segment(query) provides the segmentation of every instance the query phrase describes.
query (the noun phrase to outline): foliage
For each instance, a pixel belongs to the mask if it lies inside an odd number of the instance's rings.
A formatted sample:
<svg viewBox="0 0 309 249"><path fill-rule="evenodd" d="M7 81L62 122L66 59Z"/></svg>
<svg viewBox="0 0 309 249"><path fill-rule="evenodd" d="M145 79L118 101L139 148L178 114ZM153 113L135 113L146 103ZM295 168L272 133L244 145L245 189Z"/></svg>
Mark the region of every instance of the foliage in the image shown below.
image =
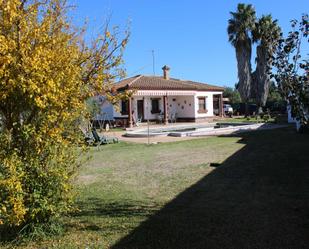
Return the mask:
<svg viewBox="0 0 309 249"><path fill-rule="evenodd" d="M280 113L285 114L286 112L286 101L282 97L280 91L280 90L273 80L270 81L269 91L266 104L265 107L265 109L270 111L272 113Z"/></svg>
<svg viewBox="0 0 309 249"><path fill-rule="evenodd" d="M96 115L100 113L100 106L98 101L96 97L92 97L94 98L90 98L86 100L86 105L87 113L89 114L89 118L91 119L95 119Z"/></svg>
<svg viewBox="0 0 309 249"><path fill-rule="evenodd" d="M263 118L264 122L268 122L268 120L272 117L268 114L265 114L264 116L263 114Z"/></svg>
<svg viewBox="0 0 309 249"><path fill-rule="evenodd" d="M274 81L271 81L270 84L269 88L269 92L268 96L267 101L272 102L280 102L284 101L284 100L281 95L279 87L277 86L276 85Z"/></svg>
<svg viewBox="0 0 309 249"><path fill-rule="evenodd" d="M301 21L293 20L291 22L292 29L286 38L280 40L273 64L275 69L274 73L272 75L276 81L283 97L287 100L291 107L292 116L298 120L302 126L308 125L309 95L309 82L308 78L309 66L309 58L302 59L302 47L303 43L309 43L309 24L308 15L303 15Z"/></svg>
<svg viewBox="0 0 309 249"><path fill-rule="evenodd" d="M245 41L249 38L250 40L250 31L254 28L255 24L255 11L254 7L250 4L248 5L240 3L237 7L237 12L230 12L231 16L233 16L229 20L228 30L229 40L232 44L232 45L236 47L237 46L241 43Z"/></svg>
<svg viewBox="0 0 309 249"><path fill-rule="evenodd" d="M237 104L241 102L240 94L239 93L235 88L230 87L226 87L224 88L223 97L228 98L229 98L229 102L232 104Z"/></svg>
<svg viewBox="0 0 309 249"><path fill-rule="evenodd" d="M99 92L104 92L112 101L120 97L111 90L110 83L114 78L123 73L120 67L122 60L122 54L130 34L126 33L124 39L119 39L117 30L110 31L107 24L103 33L89 47L83 40L84 29L73 26L68 17L68 8L65 0L48 0L44 1L34 0L0 0L0 126L0 223L4 226L19 229L26 225L49 221L52 217L56 217L72 209L73 200L72 181L78 163L77 159L82 150L75 147L81 141L77 130L79 118L86 115L85 100Z"/></svg>

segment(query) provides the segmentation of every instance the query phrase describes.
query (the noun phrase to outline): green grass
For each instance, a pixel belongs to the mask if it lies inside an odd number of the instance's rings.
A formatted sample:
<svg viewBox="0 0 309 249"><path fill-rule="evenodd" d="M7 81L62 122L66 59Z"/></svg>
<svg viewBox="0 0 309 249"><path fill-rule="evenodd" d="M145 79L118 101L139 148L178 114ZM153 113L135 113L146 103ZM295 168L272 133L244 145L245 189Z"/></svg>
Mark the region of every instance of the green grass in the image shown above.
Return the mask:
<svg viewBox="0 0 309 249"><path fill-rule="evenodd" d="M269 118L266 122L263 118L259 117L247 117L249 118L241 117L233 117L231 118L227 118L227 119L223 121L218 121L221 122L233 122L250 123L256 123L267 122L271 122L271 123L275 122L275 118Z"/></svg>
<svg viewBox="0 0 309 249"><path fill-rule="evenodd" d="M114 127L110 128L108 132L115 132L124 131L125 129L126 128L118 127Z"/></svg>
<svg viewBox="0 0 309 249"><path fill-rule="evenodd" d="M100 128L96 129L101 132L107 133L120 132L125 130L125 128L119 127L109 127L111 128L107 131L104 129L98 129Z"/></svg>
<svg viewBox="0 0 309 249"><path fill-rule="evenodd" d="M80 211L62 219L66 225L66 233L62 236L35 243L28 243L18 247L23 248L176 248L304 248L309 245L307 233L309 228L308 217L309 161L308 157L309 147L309 135L297 135L290 129L253 132L236 137L213 137L188 141L150 145L122 143L94 148L88 154L91 158L87 164L82 167L76 180L76 185L79 192L77 203Z"/></svg>

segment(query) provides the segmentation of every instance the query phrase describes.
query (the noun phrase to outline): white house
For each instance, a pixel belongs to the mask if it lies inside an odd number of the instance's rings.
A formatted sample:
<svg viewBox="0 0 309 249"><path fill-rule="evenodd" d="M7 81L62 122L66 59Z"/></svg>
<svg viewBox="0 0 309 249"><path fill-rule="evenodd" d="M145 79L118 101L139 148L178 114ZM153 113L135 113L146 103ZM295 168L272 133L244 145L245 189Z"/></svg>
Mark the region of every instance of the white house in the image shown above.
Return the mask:
<svg viewBox="0 0 309 249"><path fill-rule="evenodd" d="M114 87L118 92L125 91L132 91L132 97L119 103L120 111L118 112L109 104L105 103L102 107L102 112L105 116L112 117L117 122L132 127L135 121L159 120L166 124L171 120L195 122L223 115L223 92L225 88L207 84L185 80L174 79L169 77L169 67L163 66L163 77L139 75L125 79L115 84Z"/></svg>

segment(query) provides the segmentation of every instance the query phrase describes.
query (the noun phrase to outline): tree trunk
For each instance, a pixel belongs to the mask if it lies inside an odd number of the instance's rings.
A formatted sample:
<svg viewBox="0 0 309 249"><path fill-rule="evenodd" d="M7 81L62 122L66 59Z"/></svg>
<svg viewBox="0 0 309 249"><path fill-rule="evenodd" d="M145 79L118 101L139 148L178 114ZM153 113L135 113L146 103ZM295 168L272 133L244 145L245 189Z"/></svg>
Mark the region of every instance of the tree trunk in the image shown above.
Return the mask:
<svg viewBox="0 0 309 249"><path fill-rule="evenodd" d="M251 41L252 40L248 39L245 41L239 42L236 47L236 55L237 59L238 75L239 81L238 88L237 88L240 94L242 101L246 103L249 101L251 92L251 81L252 83L251 74Z"/></svg>
<svg viewBox="0 0 309 249"><path fill-rule="evenodd" d="M268 74L270 66L270 60L268 57L268 53L267 48L266 48L261 45L260 44L257 48L257 65L256 70L254 73L254 78L253 76L254 81L253 85L254 85L256 89L255 94L255 98L257 106L261 107L265 106L269 92L270 80L269 74Z"/></svg>
<svg viewBox="0 0 309 249"><path fill-rule="evenodd" d="M245 102L245 117L249 117L250 116L249 109L249 103L247 102Z"/></svg>

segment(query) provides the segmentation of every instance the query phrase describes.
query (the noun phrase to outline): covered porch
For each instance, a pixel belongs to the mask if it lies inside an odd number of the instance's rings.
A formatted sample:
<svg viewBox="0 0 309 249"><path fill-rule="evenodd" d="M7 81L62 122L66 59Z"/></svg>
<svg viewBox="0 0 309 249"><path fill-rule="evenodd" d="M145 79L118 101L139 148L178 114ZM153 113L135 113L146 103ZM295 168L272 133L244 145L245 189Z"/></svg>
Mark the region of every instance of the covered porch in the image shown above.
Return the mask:
<svg viewBox="0 0 309 249"><path fill-rule="evenodd" d="M149 121L164 124L180 122L191 122L204 121L215 116L223 116L223 108L222 93L187 91L173 91L146 90L142 91L136 91L131 98L129 98L126 104L127 106L127 126L131 128L136 124ZM214 110L214 103L218 109Z"/></svg>

